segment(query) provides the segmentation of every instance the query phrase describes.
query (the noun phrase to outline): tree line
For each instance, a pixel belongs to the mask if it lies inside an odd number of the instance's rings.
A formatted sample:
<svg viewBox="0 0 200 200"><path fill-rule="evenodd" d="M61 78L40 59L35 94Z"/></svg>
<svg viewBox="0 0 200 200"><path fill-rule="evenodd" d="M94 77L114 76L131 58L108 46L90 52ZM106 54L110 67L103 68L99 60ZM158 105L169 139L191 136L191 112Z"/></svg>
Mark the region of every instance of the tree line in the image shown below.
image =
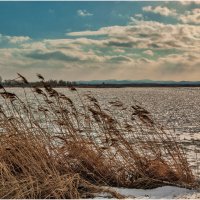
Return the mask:
<svg viewBox="0 0 200 200"><path fill-rule="evenodd" d="M4 80L3 82L1 76L0 79L0 83L5 87L26 87L39 86L43 85L41 83L41 81L31 82L29 82L29 84L24 83L23 81L15 80ZM67 87L76 86L76 82L73 81L73 82L61 80L49 80L44 82L48 83L47 84L53 87Z"/></svg>

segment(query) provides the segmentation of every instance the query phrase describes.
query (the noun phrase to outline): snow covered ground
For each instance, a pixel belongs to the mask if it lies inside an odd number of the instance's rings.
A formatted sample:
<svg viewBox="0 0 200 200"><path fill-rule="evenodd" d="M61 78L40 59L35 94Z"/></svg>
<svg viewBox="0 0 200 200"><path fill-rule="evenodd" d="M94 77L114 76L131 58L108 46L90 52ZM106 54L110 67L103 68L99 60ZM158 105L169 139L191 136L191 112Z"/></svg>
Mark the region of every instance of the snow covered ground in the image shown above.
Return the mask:
<svg viewBox="0 0 200 200"><path fill-rule="evenodd" d="M116 191L117 191L121 194L126 196L130 198L136 198L153 199L168 199L181 198L184 196L190 197L191 196L198 193L196 191L188 190L188 189L171 186L165 186L157 188L145 190L141 189L129 189L117 188ZM199 194L200 196L200 193Z"/></svg>
<svg viewBox="0 0 200 200"><path fill-rule="evenodd" d="M122 195L123 195L128 199L200 199L200 192L193 190L171 186L162 186L164 187L159 187L154 189L150 189L146 190L142 189L136 189L118 188L112 188L116 191ZM98 199L105 199L109 197L104 194L102 194L96 197Z"/></svg>

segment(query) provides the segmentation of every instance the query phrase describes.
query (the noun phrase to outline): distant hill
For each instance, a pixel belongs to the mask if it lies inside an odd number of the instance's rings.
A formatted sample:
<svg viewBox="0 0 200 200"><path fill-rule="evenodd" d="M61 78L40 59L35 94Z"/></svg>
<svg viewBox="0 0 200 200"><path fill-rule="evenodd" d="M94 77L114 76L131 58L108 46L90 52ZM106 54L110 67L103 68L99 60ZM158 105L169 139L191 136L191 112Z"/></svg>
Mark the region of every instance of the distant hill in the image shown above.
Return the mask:
<svg viewBox="0 0 200 200"><path fill-rule="evenodd" d="M82 81L77 81L75 82L79 85L103 85L101 84L110 85L142 85L140 84L149 85L184 85L199 85L200 87L200 81L157 81L145 79L146 80L100 80Z"/></svg>
<svg viewBox="0 0 200 200"><path fill-rule="evenodd" d="M71 82L62 80L56 81L58 80L50 80L45 83L47 83L53 87L69 87L76 86L74 87L95 88L110 88L131 87L200 87L200 81L157 81L145 79L146 80L101 80L81 81L75 81ZM34 82L29 82L29 84L27 84L22 81L5 80L5 81L1 83L4 87L30 87L34 86L43 87L43 86L40 81Z"/></svg>

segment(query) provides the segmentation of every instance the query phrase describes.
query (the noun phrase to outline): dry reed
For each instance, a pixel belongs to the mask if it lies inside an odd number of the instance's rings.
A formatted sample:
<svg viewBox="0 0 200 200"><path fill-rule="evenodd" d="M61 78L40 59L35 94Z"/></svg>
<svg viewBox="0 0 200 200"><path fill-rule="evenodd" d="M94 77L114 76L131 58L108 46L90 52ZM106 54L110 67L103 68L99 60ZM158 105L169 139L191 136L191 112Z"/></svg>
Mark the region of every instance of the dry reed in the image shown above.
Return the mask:
<svg viewBox="0 0 200 200"><path fill-rule="evenodd" d="M36 87L24 89L24 100L13 93L8 92L3 86L0 87L2 100L2 104L0 108L0 126L1 130L0 139L0 198L85 198L94 197L96 193L105 192L117 198L124 197L103 186L146 188L151 188L163 185L176 185L191 188L196 186L196 181L188 163L184 152L182 148L170 133L165 132L162 127L155 122L149 112L138 105L130 105L130 108L124 107L123 103L118 101L109 103L116 109L123 113L129 109L131 113L130 119L119 119L109 111L101 107L97 99L90 95L86 95L84 99L73 86L69 89L76 94L82 105L78 106L67 96L57 91L45 83L44 77L38 74L42 88ZM21 81L28 85L28 80L20 74L18 74ZM32 94L31 100L27 94Z"/></svg>

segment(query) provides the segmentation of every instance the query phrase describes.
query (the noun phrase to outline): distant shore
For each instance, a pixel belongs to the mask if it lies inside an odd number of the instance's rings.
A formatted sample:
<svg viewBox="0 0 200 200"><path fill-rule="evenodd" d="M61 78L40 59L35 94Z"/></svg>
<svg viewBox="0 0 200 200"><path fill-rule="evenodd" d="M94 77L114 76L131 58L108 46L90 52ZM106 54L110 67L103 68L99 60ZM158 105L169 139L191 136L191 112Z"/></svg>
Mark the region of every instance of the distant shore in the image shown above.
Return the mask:
<svg viewBox="0 0 200 200"><path fill-rule="evenodd" d="M80 85L73 85L73 87L80 88L119 88L136 87L200 87L200 84L107 84L101 85L86 85L82 84ZM16 85L8 86L4 85L5 88L30 88L34 86L26 85ZM55 88L67 88L70 86L52 86ZM37 86L40 87L44 87L42 86Z"/></svg>

